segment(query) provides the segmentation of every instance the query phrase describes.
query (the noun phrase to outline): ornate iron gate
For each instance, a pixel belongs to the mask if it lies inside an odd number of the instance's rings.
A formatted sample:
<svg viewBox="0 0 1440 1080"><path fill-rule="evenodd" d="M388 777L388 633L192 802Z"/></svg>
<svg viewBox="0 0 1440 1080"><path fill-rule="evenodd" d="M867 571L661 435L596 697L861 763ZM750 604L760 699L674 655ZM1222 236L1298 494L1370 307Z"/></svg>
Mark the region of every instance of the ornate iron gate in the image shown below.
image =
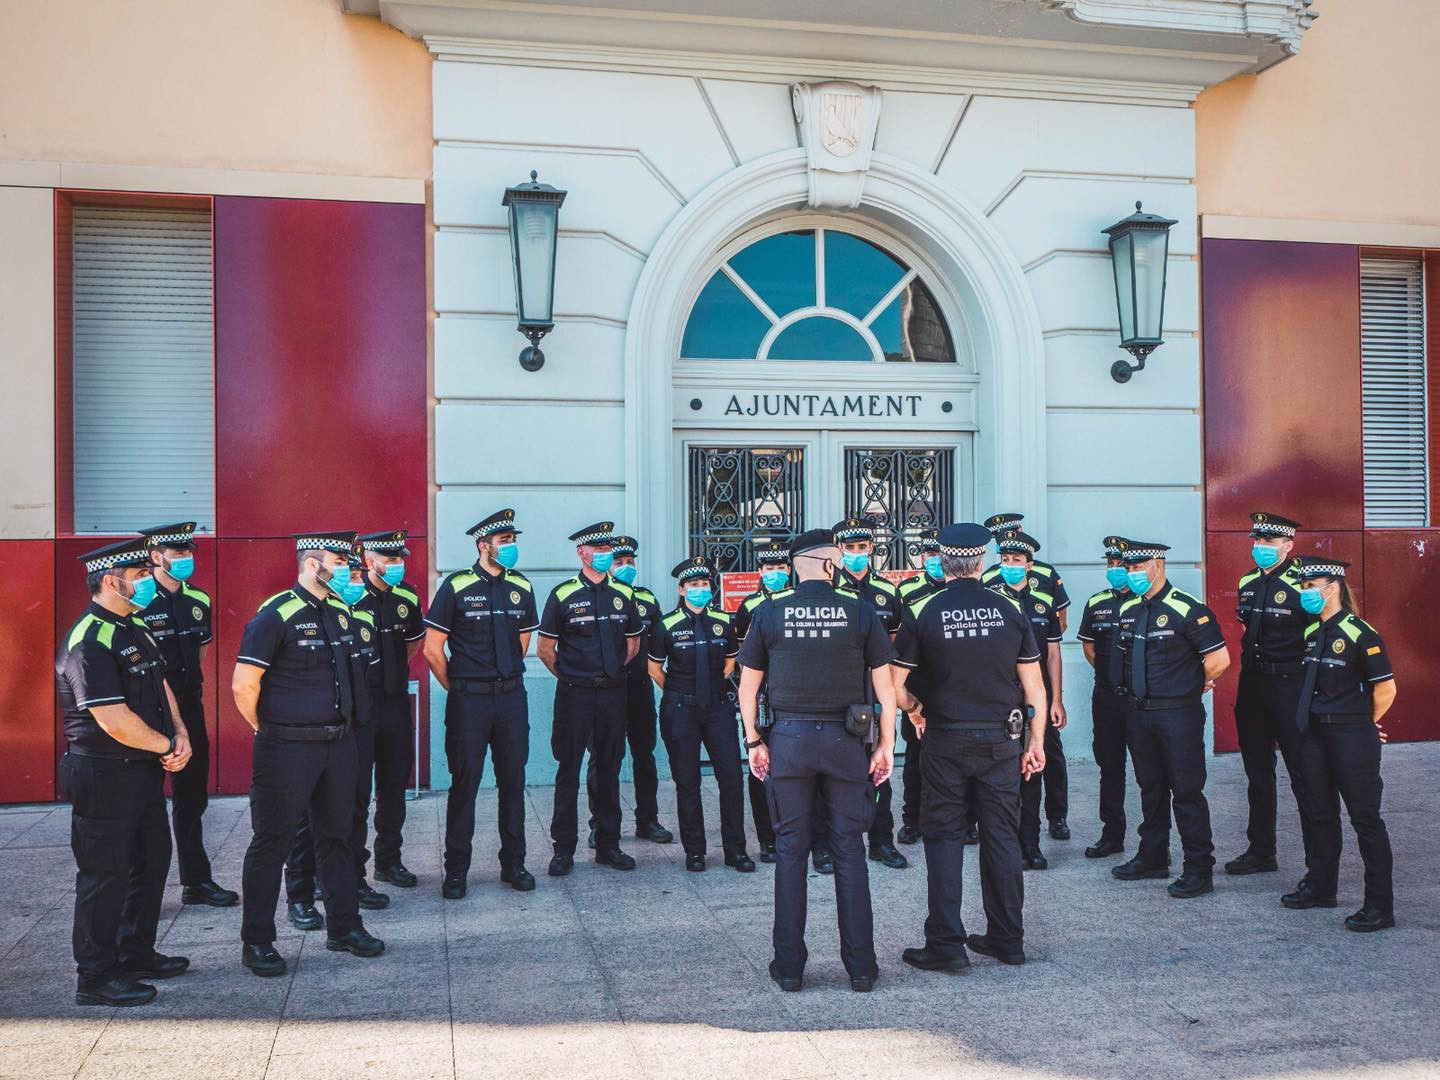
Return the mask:
<svg viewBox="0 0 1440 1080"><path fill-rule="evenodd" d="M804 449L799 447L757 448L690 447L689 452L689 512L688 545L691 554L709 557L720 572L755 571L754 546L774 541L789 541L802 527L804 499Z"/></svg>
<svg viewBox="0 0 1440 1080"><path fill-rule="evenodd" d="M918 448L866 449L850 448L845 451L846 503L847 515L867 517L875 522L875 551L872 562L877 570L919 568L923 562L919 550L920 532L928 528L939 528L951 522L954 503L953 449Z"/></svg>

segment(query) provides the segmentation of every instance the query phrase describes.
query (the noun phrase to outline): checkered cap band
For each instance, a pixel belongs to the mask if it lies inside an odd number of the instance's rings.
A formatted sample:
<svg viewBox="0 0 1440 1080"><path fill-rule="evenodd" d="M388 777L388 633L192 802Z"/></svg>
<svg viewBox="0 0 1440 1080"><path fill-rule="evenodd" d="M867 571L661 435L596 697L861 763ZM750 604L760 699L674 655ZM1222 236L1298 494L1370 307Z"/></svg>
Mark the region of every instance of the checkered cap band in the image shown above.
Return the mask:
<svg viewBox="0 0 1440 1080"><path fill-rule="evenodd" d="M382 553L402 551L408 546L404 537L399 539L389 538L363 541L363 546L365 550Z"/></svg>
<svg viewBox="0 0 1440 1080"><path fill-rule="evenodd" d="M1023 522L1024 515L1015 513L994 514L983 522L983 526L994 534L998 534Z"/></svg>
<svg viewBox="0 0 1440 1080"><path fill-rule="evenodd" d="M622 555L635 555L637 552L638 544L634 538L626 536L612 536L612 553L617 556Z"/></svg>
<svg viewBox="0 0 1440 1080"><path fill-rule="evenodd" d="M1124 554L1129 545L1125 539L1117 536L1108 536L1102 542L1105 553L1107 557L1118 557Z"/></svg>
<svg viewBox="0 0 1440 1080"><path fill-rule="evenodd" d="M573 542L578 546L612 541L614 535L609 531L600 531L596 530L579 534L573 537Z"/></svg>
<svg viewBox="0 0 1440 1080"><path fill-rule="evenodd" d="M1293 526L1268 521L1254 523L1252 526L1251 535L1257 537L1263 537L1267 536L1289 538L1295 538L1297 529Z"/></svg>
<svg viewBox="0 0 1440 1080"><path fill-rule="evenodd" d="M333 552L351 557L359 547L358 542L331 537L296 537L296 551L318 550Z"/></svg>
<svg viewBox="0 0 1440 1080"><path fill-rule="evenodd" d="M1296 567L1301 578L1326 577L1345 577L1346 565L1334 562L1306 562Z"/></svg>
<svg viewBox="0 0 1440 1080"><path fill-rule="evenodd" d="M148 539L152 546L167 546L176 544L187 545L193 543L193 533L188 532L158 533L149 535Z"/></svg>
<svg viewBox="0 0 1440 1080"><path fill-rule="evenodd" d="M1169 547L1157 546L1139 546L1131 545L1119 554L1128 562L1142 562L1165 557Z"/></svg>
<svg viewBox="0 0 1440 1080"><path fill-rule="evenodd" d="M713 577L713 573L711 567L707 564L689 566L682 570L678 576L678 581L682 583L689 579L700 577L709 578Z"/></svg>
<svg viewBox="0 0 1440 1080"><path fill-rule="evenodd" d="M835 542L840 543L857 540L873 540L874 532L873 527L867 524L858 524L839 527L834 532Z"/></svg>
<svg viewBox="0 0 1440 1080"><path fill-rule="evenodd" d="M148 565L148 559L144 552L132 550L112 553L98 556L92 559L87 559L84 564L87 574L116 567L143 566Z"/></svg>
<svg viewBox="0 0 1440 1080"><path fill-rule="evenodd" d="M942 554L956 557L967 558L980 556L984 554L988 545L969 547L953 547L942 544L937 541L935 546Z"/></svg>
<svg viewBox="0 0 1440 1080"><path fill-rule="evenodd" d="M1017 538L1003 538L997 541L997 551L1002 552L1016 552L1034 555L1038 548L1027 540L1016 537Z"/></svg>

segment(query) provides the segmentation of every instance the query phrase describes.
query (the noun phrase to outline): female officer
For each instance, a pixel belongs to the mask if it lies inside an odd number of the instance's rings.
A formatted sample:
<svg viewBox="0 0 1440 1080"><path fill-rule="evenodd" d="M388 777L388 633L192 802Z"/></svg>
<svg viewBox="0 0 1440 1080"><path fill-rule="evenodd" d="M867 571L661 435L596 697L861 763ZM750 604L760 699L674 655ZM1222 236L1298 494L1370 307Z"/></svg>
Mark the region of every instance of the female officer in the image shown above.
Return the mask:
<svg viewBox="0 0 1440 1080"><path fill-rule="evenodd" d="M1300 733L1300 760L1314 839L1313 866L1297 890L1281 899L1290 908L1336 907L1341 835L1338 798L1343 798L1355 833L1365 869L1364 906L1345 920L1346 929L1368 933L1393 926L1392 855L1387 829L1380 815L1382 784L1380 773L1381 744L1387 738L1379 723L1394 701L1397 689L1381 637L1356 615L1344 574L1349 564L1328 558L1308 556L1295 560L1302 583L1301 604L1307 614L1319 617L1306 628L1305 672L1297 718Z"/></svg>

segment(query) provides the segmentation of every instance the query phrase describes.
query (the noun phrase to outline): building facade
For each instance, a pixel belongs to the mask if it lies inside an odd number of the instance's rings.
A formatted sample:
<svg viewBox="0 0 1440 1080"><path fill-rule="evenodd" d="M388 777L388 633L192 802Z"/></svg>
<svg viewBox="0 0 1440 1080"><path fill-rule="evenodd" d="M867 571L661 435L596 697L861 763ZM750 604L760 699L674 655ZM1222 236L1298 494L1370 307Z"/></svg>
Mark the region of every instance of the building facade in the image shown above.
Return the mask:
<svg viewBox="0 0 1440 1080"><path fill-rule="evenodd" d="M771 6L675 0L658 13L625 5L314 0L202 15L182 4L146 40L164 77L87 115L46 102L0 148L0 213L17 243L0 260L20 387L0 408L24 441L24 479L1 520L10 604L28 613L5 644L7 693L25 720L0 736L25 768L0 799L50 798L57 747L48 659L81 594L70 558L96 537L196 509L220 606L211 691L225 688L243 620L288 577L286 534L302 527L408 528L420 539L411 577L451 572L474 558L463 529L501 506L514 506L524 532L521 565L542 593L573 571L572 529L608 517L640 538L641 581L670 596L664 571L684 554L707 552L736 574L752 569L752 544L859 511L881 520L885 568L905 568L919 527L1017 509L1080 600L1101 585L1099 539L1112 530L1170 542L1172 578L1215 603L1238 572L1240 515L1254 502L1375 543L1404 543L1364 531L1358 435L1334 460L1308 448L1284 387L1295 353L1249 298L1264 294L1359 384L1359 260L1364 239L1353 236L1353 320L1293 274L1284 249L1240 220L1290 217L1265 182L1253 207L1222 160L1284 123L1285 101L1236 100L1236 86L1261 88L1307 65L1316 4L1251 0L970 0L894 5L794 3L779 20ZM173 467L146 473L117 501L98 462L124 459L105 408L124 393L100 360L128 355L112 324L142 302L107 283L207 262L211 278L186 277L202 342L208 287L212 378L186 385L196 470L180 508L163 500ZM1139 202L1179 222L1170 232L1164 345L1128 384L1111 380L1119 324L1104 229ZM531 173L568 193L560 217L553 330L540 371L521 368L503 191ZM249 750L223 692L213 697L219 787L245 790ZM1065 646L1071 752L1089 753L1089 672L1075 643ZM549 676L531 664L532 780L549 780ZM69 5L21 4L22 38L53 38ZM202 32L237 43L204 75L176 43ZM443 697L416 669L423 737L439 722ZM33 90L47 79L43 51L9 77ZM148 96L175 79L200 89L180 106ZM257 103L237 86L258 64L271 74ZM96 48L135 28L96 28L73 15ZM1248 448L1268 438L1282 451L1265 474ZM1307 485L1291 479L1317 459L1329 470ZM127 236L161 232L128 262ZM1217 702L1216 746L1228 747L1224 701ZM444 785L443 757L432 752L427 780ZM162 378L206 367L177 356ZM203 401L214 401L207 459ZM1429 735L1420 710L1405 736Z"/></svg>

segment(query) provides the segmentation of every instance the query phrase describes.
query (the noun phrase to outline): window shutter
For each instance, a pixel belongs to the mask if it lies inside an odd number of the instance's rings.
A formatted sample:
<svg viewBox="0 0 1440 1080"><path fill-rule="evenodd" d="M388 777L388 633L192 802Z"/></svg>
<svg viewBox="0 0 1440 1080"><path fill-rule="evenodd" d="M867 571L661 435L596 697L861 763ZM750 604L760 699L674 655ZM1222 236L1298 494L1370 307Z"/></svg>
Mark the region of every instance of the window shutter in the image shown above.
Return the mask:
<svg viewBox="0 0 1440 1080"><path fill-rule="evenodd" d="M1361 264L1361 304L1363 437L1366 526L1372 527L1423 527L1429 524L1427 401L1423 280L1420 260L1362 259Z"/></svg>
<svg viewBox="0 0 1440 1080"><path fill-rule="evenodd" d="M214 529L214 386L211 221L207 212L109 207L76 207L73 222L73 285L74 531L79 532L130 532L142 527L194 519L203 530Z"/></svg>

